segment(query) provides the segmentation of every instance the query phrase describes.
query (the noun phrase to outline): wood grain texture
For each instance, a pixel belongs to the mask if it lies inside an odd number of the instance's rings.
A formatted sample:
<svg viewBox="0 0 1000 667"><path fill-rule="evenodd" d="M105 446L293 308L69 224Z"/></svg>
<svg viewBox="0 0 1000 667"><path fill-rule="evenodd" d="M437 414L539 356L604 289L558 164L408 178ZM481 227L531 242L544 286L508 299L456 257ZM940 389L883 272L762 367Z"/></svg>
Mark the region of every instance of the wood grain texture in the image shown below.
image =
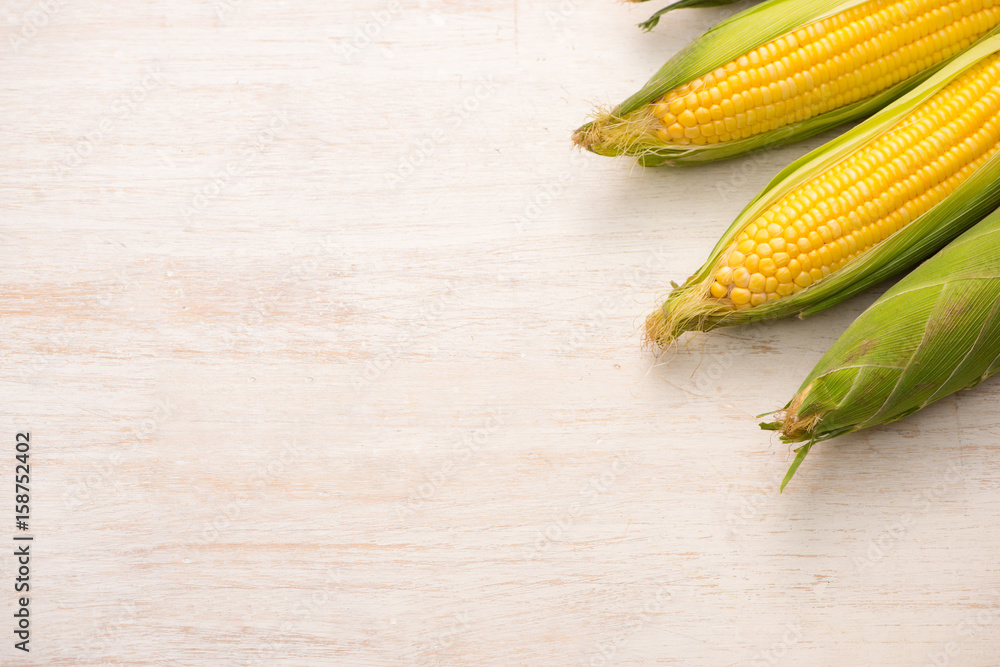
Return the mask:
<svg viewBox="0 0 1000 667"><path fill-rule="evenodd" d="M10 0L0 38L0 183L2 207L0 434L3 488L9 488L15 432L30 428L33 440L32 652L12 649L14 558L0 557L0 663L7 665L948 665L996 666L1000 653L999 386L993 381L900 422L815 449L783 497L776 487L792 458L787 448L757 429L754 416L781 406L836 336L877 295L868 294L813 319L708 335L680 347L665 366L641 349L637 329L658 294L693 271L742 205L785 164L825 138L749 159L677 171L646 171L571 151L568 136L595 104L622 100L667 57L733 8L676 13L648 36L633 27L651 9L606 2L404 0L366 3L235 0L113 3ZM9 544L13 520L8 497L0 521Z"/></svg>

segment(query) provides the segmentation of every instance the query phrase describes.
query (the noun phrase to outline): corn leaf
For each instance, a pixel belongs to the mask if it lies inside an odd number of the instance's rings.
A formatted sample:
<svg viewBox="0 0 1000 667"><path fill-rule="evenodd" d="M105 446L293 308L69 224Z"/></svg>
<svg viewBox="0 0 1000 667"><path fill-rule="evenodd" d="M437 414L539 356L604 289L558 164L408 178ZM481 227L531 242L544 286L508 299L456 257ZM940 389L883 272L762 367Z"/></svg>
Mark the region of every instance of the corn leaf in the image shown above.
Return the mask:
<svg viewBox="0 0 1000 667"><path fill-rule="evenodd" d="M691 8L702 8L723 6L738 2L741 0L679 0L653 14L650 18L643 22L637 25L647 32L656 27L661 17L667 13L678 9ZM632 0L639 2L645 2L649 0Z"/></svg>

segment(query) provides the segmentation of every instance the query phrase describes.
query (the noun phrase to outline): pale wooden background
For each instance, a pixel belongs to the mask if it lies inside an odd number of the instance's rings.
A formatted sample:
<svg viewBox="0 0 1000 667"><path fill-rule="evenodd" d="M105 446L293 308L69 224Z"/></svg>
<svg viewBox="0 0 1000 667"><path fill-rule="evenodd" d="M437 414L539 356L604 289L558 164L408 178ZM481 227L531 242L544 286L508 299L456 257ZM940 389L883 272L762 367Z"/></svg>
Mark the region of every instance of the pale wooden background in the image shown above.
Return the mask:
<svg viewBox="0 0 1000 667"><path fill-rule="evenodd" d="M364 3L239 0L100 2L8 0L0 13L0 181L2 185L2 474L12 479L14 433L29 428L33 437L33 652L12 650L13 557L0 557L0 661L5 665L1000 665L999 387L995 381L895 425L820 446L782 497L776 488L791 459L788 448L757 429L754 415L779 407L872 293L812 320L705 336L680 348L665 367L641 349L636 327L668 283L692 273L740 207L782 166L821 139L756 158L681 171L647 171L570 150L569 135L592 106L624 99L670 54L732 9L692 11L670 17L650 36L633 28L654 6L622 6L608 0L406 0ZM0 502L6 541L14 533L10 498Z"/></svg>

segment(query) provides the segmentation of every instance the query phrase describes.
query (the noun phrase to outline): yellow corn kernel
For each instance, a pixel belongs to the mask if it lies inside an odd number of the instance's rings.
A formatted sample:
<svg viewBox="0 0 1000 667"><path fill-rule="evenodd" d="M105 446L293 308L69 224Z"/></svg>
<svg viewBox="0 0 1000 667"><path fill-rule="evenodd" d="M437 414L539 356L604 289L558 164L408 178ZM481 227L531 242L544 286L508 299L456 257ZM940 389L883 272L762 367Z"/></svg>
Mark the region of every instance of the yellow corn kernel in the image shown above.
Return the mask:
<svg viewBox="0 0 1000 667"><path fill-rule="evenodd" d="M748 289L742 288L736 288L731 290L730 295L730 299L738 306L744 306L749 304L751 297L751 293Z"/></svg>
<svg viewBox="0 0 1000 667"><path fill-rule="evenodd" d="M732 279L732 284L739 288L745 288L748 286L751 274L746 268L741 266L734 269Z"/></svg>

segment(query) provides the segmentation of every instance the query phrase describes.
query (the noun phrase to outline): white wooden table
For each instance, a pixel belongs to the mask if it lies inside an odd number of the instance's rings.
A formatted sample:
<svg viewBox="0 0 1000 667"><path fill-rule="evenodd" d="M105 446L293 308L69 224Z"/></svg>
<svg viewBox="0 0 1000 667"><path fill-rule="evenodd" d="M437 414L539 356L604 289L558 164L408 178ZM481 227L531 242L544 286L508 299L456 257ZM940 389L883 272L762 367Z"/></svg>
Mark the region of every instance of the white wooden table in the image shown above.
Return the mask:
<svg viewBox="0 0 1000 667"><path fill-rule="evenodd" d="M824 138L751 159L677 171L645 171L571 150L569 136L595 103L619 102L683 44L733 9L700 10L670 16L649 36L633 27L655 7L577 0L305 2L7 0L0 13L0 176L2 207L0 426L0 540L0 662L4 665L942 665L1000 665L1000 447L1000 386L993 381L902 422L817 447L782 497L776 488L793 456L753 418L784 403L829 344L876 295L868 294L814 319L707 335L681 346L664 366L640 346L639 325L670 281L689 276L739 209L777 170ZM30 654L15 649L14 536L31 534ZM31 530L14 525L15 436L31 431Z"/></svg>

